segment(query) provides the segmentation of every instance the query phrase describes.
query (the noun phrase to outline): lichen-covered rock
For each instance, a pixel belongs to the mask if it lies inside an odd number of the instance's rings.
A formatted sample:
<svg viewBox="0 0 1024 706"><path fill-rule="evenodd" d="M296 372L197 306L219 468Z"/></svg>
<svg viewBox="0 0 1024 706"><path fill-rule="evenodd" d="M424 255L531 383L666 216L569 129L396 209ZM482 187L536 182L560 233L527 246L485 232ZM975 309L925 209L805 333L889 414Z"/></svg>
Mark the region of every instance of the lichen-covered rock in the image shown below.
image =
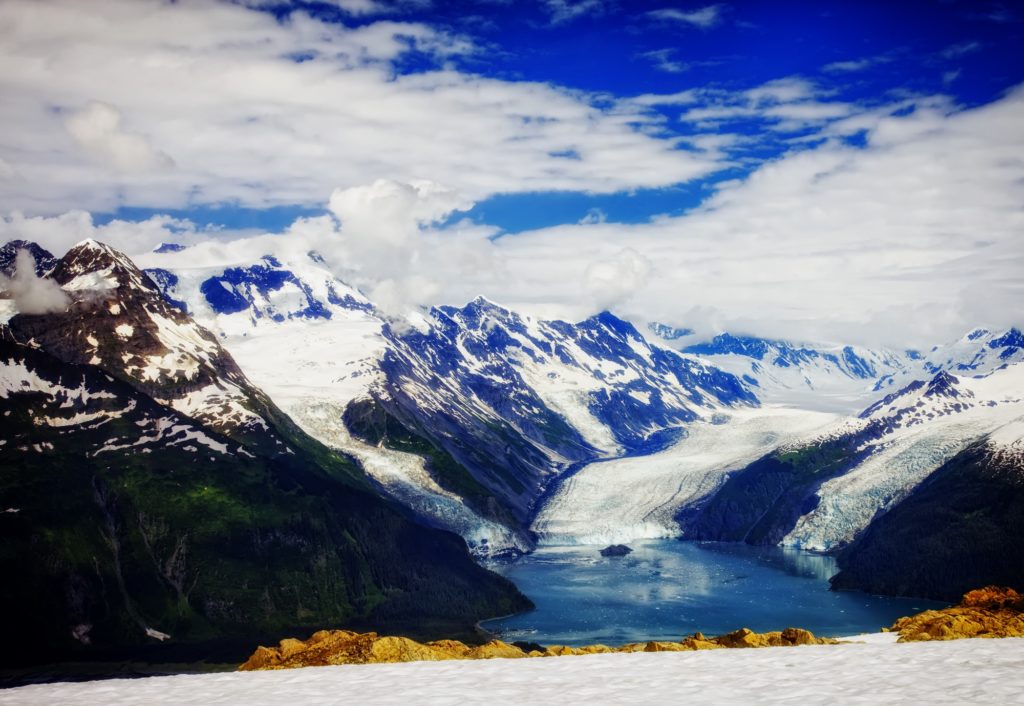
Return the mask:
<svg viewBox="0 0 1024 706"><path fill-rule="evenodd" d="M967 592L959 604L942 610L931 610L897 620L890 630L900 633L899 642L959 639L977 637L987 638L1006 637L1024 637L1024 596L1013 589L991 586Z"/></svg>
<svg viewBox="0 0 1024 706"><path fill-rule="evenodd" d="M499 640L493 640L483 645L470 649L464 658L469 659L513 658L523 658L527 657L527 653L513 645L505 643Z"/></svg>
<svg viewBox="0 0 1024 706"><path fill-rule="evenodd" d="M792 628L783 631L758 634L745 628L716 638L707 638L700 632L676 642L658 641L631 643L615 648L600 644L577 647L562 645L541 646L534 643L509 644L496 639L478 646L469 646L456 640L441 640L422 644L404 637L381 637L372 632L361 634L343 630L319 631L304 642L290 638L282 640L277 648L259 647L240 669L245 671L345 664L363 664L420 661L553 657L610 653L690 651L736 647L761 647L812 644L831 644L837 641L827 638L817 638L809 631Z"/></svg>

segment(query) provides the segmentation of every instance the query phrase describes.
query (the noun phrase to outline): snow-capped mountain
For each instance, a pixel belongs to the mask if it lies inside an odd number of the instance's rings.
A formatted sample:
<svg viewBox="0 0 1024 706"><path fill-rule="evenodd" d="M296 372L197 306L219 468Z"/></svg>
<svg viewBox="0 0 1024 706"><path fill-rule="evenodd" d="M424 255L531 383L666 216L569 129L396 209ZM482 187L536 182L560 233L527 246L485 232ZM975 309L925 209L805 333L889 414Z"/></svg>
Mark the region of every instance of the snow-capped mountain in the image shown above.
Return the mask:
<svg viewBox="0 0 1024 706"><path fill-rule="evenodd" d="M801 408L850 413L861 407L882 378L891 379L909 370L916 370L920 354L912 350L902 351L849 346L825 346L723 333L708 341L692 342L688 339L675 341L682 352L705 360L740 377L755 390L762 400Z"/></svg>
<svg viewBox="0 0 1024 706"><path fill-rule="evenodd" d="M674 329L658 324L648 327L655 336L685 353L697 356L739 376L766 402L776 402L798 407L850 413L860 408L878 392L898 390L915 380L926 380L942 370L958 375L979 375L991 372L1003 364L1024 360L1024 335L1016 328L997 331L975 329L955 342L934 346L927 352L911 349L902 350L844 345L829 346L723 333L705 341L695 341L688 329Z"/></svg>
<svg viewBox="0 0 1024 706"><path fill-rule="evenodd" d="M378 404L405 426L426 437L449 454L521 521L528 521L539 498L556 478L573 465L599 458L650 453L678 438L687 424L736 408L757 404L755 396L732 375L648 343L632 325L606 312L576 324L531 319L481 298L461 308L443 307L432 310L419 327L401 332L387 326L383 332L389 344L381 363L384 378L370 390Z"/></svg>
<svg viewBox="0 0 1024 706"><path fill-rule="evenodd" d="M899 389L915 379L925 379L929 376L944 371L960 376L975 376L987 374L1006 364L1024 361L1024 335L1016 327L1006 330L992 331L985 329L975 329L957 341L950 344L933 347L929 352L915 356L914 363L899 373L888 374L879 377L874 389L879 390Z"/></svg>
<svg viewBox="0 0 1024 706"><path fill-rule="evenodd" d="M842 546L979 431L968 414L963 426L904 428L909 412L887 411L885 422L836 416L868 407L896 381L907 381L898 396L908 405L915 390L937 400L944 381L934 374L965 362L985 360L1015 360L1014 332L965 336L968 344L938 347L928 354L847 346L823 347L724 334L704 343L693 343L692 332L654 324L649 332L683 348L680 355L650 342L629 324L607 313L576 324L530 319L481 298L461 308L438 307L407 328L384 325L364 297L333 277L316 253L266 255L255 262L201 263L191 252L166 251L144 258L151 276L168 280L164 290L216 331L248 372L309 434L356 457L379 487L432 524L461 533L477 553L530 549L534 542L622 541L641 536L671 536L732 477L776 446L811 446L830 436L834 453L863 468L841 482L819 478L802 490L791 489L789 517L770 529L777 542L822 549ZM824 483L815 513L804 511L815 484ZM872 467L896 462L897 472L876 474ZM290 377L283 377L278 360L292 360ZM964 401L953 400L952 412L969 411ZM755 410L748 408L759 398L771 403Z"/></svg>
<svg viewBox="0 0 1024 706"><path fill-rule="evenodd" d="M30 341L66 362L93 365L135 386L158 401L223 433L242 436L254 434L265 440L269 401L254 390L233 360L210 333L199 326L182 311L168 303L152 280L124 255L96 241L86 240L72 248L53 268L50 278L66 292L70 302L66 311L39 315L18 315L8 323L17 340ZM279 452L287 450L282 441Z"/></svg>
<svg viewBox="0 0 1024 706"><path fill-rule="evenodd" d="M725 334L695 344L689 331L654 325L648 331L682 350L655 345L631 324L606 312L577 323L531 319L480 297L463 307L436 307L404 326L383 322L365 297L335 277L318 253L276 250L248 259L221 248L164 248L140 257L147 270L99 244L86 242L49 268L72 300L69 311L36 319L22 314L11 319L10 337L37 345L66 361L97 366L177 412L249 449L253 436L273 438L278 446L263 452L289 454L291 434L264 433L291 425L281 408L310 436L355 459L377 490L411 510L424 523L461 534L477 555L531 550L537 542L618 542L640 537L674 536L766 543L832 551L853 545L877 519L911 496L934 471L1022 412L1021 333L978 331L927 353L809 345Z"/></svg>
<svg viewBox="0 0 1024 706"><path fill-rule="evenodd" d="M336 278L316 251L265 255L251 262L218 252L206 253L160 247L156 253L137 258L148 266L146 272L162 285L165 296L176 301L219 337L254 381L310 435L356 459L377 488L411 510L426 523L461 534L478 554L506 550L528 551L533 543L510 518L488 511L487 503L467 502L466 496L440 486L423 448L389 448L387 444L353 435L343 420L351 401L369 398L369 388L383 376L379 364L388 343L380 333L384 324L361 294Z"/></svg>
<svg viewBox="0 0 1024 706"><path fill-rule="evenodd" d="M14 275L16 258L19 251L24 251L31 255L35 264L35 272L37 276L42 276L53 269L57 262L56 258L49 252L35 243L22 240L12 240L0 247L0 275L10 276Z"/></svg>
<svg viewBox="0 0 1024 706"><path fill-rule="evenodd" d="M19 578L0 587L4 625L23 637L24 654L65 658L101 649L168 641L186 643L230 636L249 640L304 624L311 628L360 620L416 626L426 616L465 631L478 619L530 605L508 582L474 564L460 539L411 522L406 511L376 494L356 464L307 436L246 378L218 338L165 299L155 283L124 255L100 243L84 241L67 253L38 285L63 292L63 301L45 313L17 313L0 326L0 505L4 543L0 573Z"/></svg>

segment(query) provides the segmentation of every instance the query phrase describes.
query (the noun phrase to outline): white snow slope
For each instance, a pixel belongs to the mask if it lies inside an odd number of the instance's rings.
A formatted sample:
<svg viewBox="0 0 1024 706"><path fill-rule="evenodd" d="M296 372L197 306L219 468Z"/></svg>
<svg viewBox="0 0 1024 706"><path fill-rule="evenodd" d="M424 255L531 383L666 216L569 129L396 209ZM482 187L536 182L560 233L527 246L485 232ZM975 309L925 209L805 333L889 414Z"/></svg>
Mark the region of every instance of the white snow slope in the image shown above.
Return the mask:
<svg viewBox="0 0 1024 706"><path fill-rule="evenodd" d="M111 706L142 704L243 704L247 705L356 703L364 705L505 704L648 704L652 703L761 704L1016 704L1024 690L1024 639L985 639L899 644L869 638L865 644L768 648L764 649L588 655L544 659L426 662L380 665L356 665L259 672L194 675L38 685L0 691L0 705L103 704Z"/></svg>

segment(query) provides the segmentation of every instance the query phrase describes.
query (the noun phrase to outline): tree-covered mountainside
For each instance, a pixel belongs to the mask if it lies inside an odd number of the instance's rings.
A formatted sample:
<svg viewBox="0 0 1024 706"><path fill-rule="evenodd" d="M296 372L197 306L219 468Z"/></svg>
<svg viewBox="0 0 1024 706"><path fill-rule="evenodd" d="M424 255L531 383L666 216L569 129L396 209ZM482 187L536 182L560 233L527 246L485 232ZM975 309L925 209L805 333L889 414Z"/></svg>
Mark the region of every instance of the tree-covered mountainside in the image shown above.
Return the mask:
<svg viewBox="0 0 1024 706"><path fill-rule="evenodd" d="M953 601L972 587L986 585L1024 586L1024 465L1022 456L996 452L988 443L979 442L960 453L929 476L910 496L872 523L860 538L837 556L841 571L831 580L834 589L856 589L889 595L917 596Z"/></svg>
<svg viewBox="0 0 1024 706"><path fill-rule="evenodd" d="M159 291L124 256L93 244L58 263L54 274L70 296L68 311L16 317L0 329L0 560L0 613L4 650L21 661L100 656L125 648L193 645L192 660L213 642L236 638L243 653L254 641L326 627L376 627L433 637L470 633L478 619L523 610L531 605L510 583L473 562L461 537L415 524L404 509L376 495L355 464L306 436L249 383L215 338L178 311L165 310Z"/></svg>

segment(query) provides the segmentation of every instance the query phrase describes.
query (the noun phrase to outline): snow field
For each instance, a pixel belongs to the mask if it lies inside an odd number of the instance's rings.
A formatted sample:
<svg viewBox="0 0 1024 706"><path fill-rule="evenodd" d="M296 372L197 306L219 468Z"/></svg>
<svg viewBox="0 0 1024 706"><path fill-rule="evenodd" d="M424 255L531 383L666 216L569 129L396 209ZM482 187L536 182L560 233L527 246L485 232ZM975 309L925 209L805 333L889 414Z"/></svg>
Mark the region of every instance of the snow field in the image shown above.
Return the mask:
<svg viewBox="0 0 1024 706"><path fill-rule="evenodd" d="M758 704L1018 704L1024 689L1024 639L976 639L944 642L897 644L866 635L868 643L701 652L609 654L539 659L429 662L377 665L355 665L260 672L210 674L35 685L0 691L0 705L151 704L200 705L243 704L250 706L277 704L441 705L446 704L649 704L653 703Z"/></svg>

